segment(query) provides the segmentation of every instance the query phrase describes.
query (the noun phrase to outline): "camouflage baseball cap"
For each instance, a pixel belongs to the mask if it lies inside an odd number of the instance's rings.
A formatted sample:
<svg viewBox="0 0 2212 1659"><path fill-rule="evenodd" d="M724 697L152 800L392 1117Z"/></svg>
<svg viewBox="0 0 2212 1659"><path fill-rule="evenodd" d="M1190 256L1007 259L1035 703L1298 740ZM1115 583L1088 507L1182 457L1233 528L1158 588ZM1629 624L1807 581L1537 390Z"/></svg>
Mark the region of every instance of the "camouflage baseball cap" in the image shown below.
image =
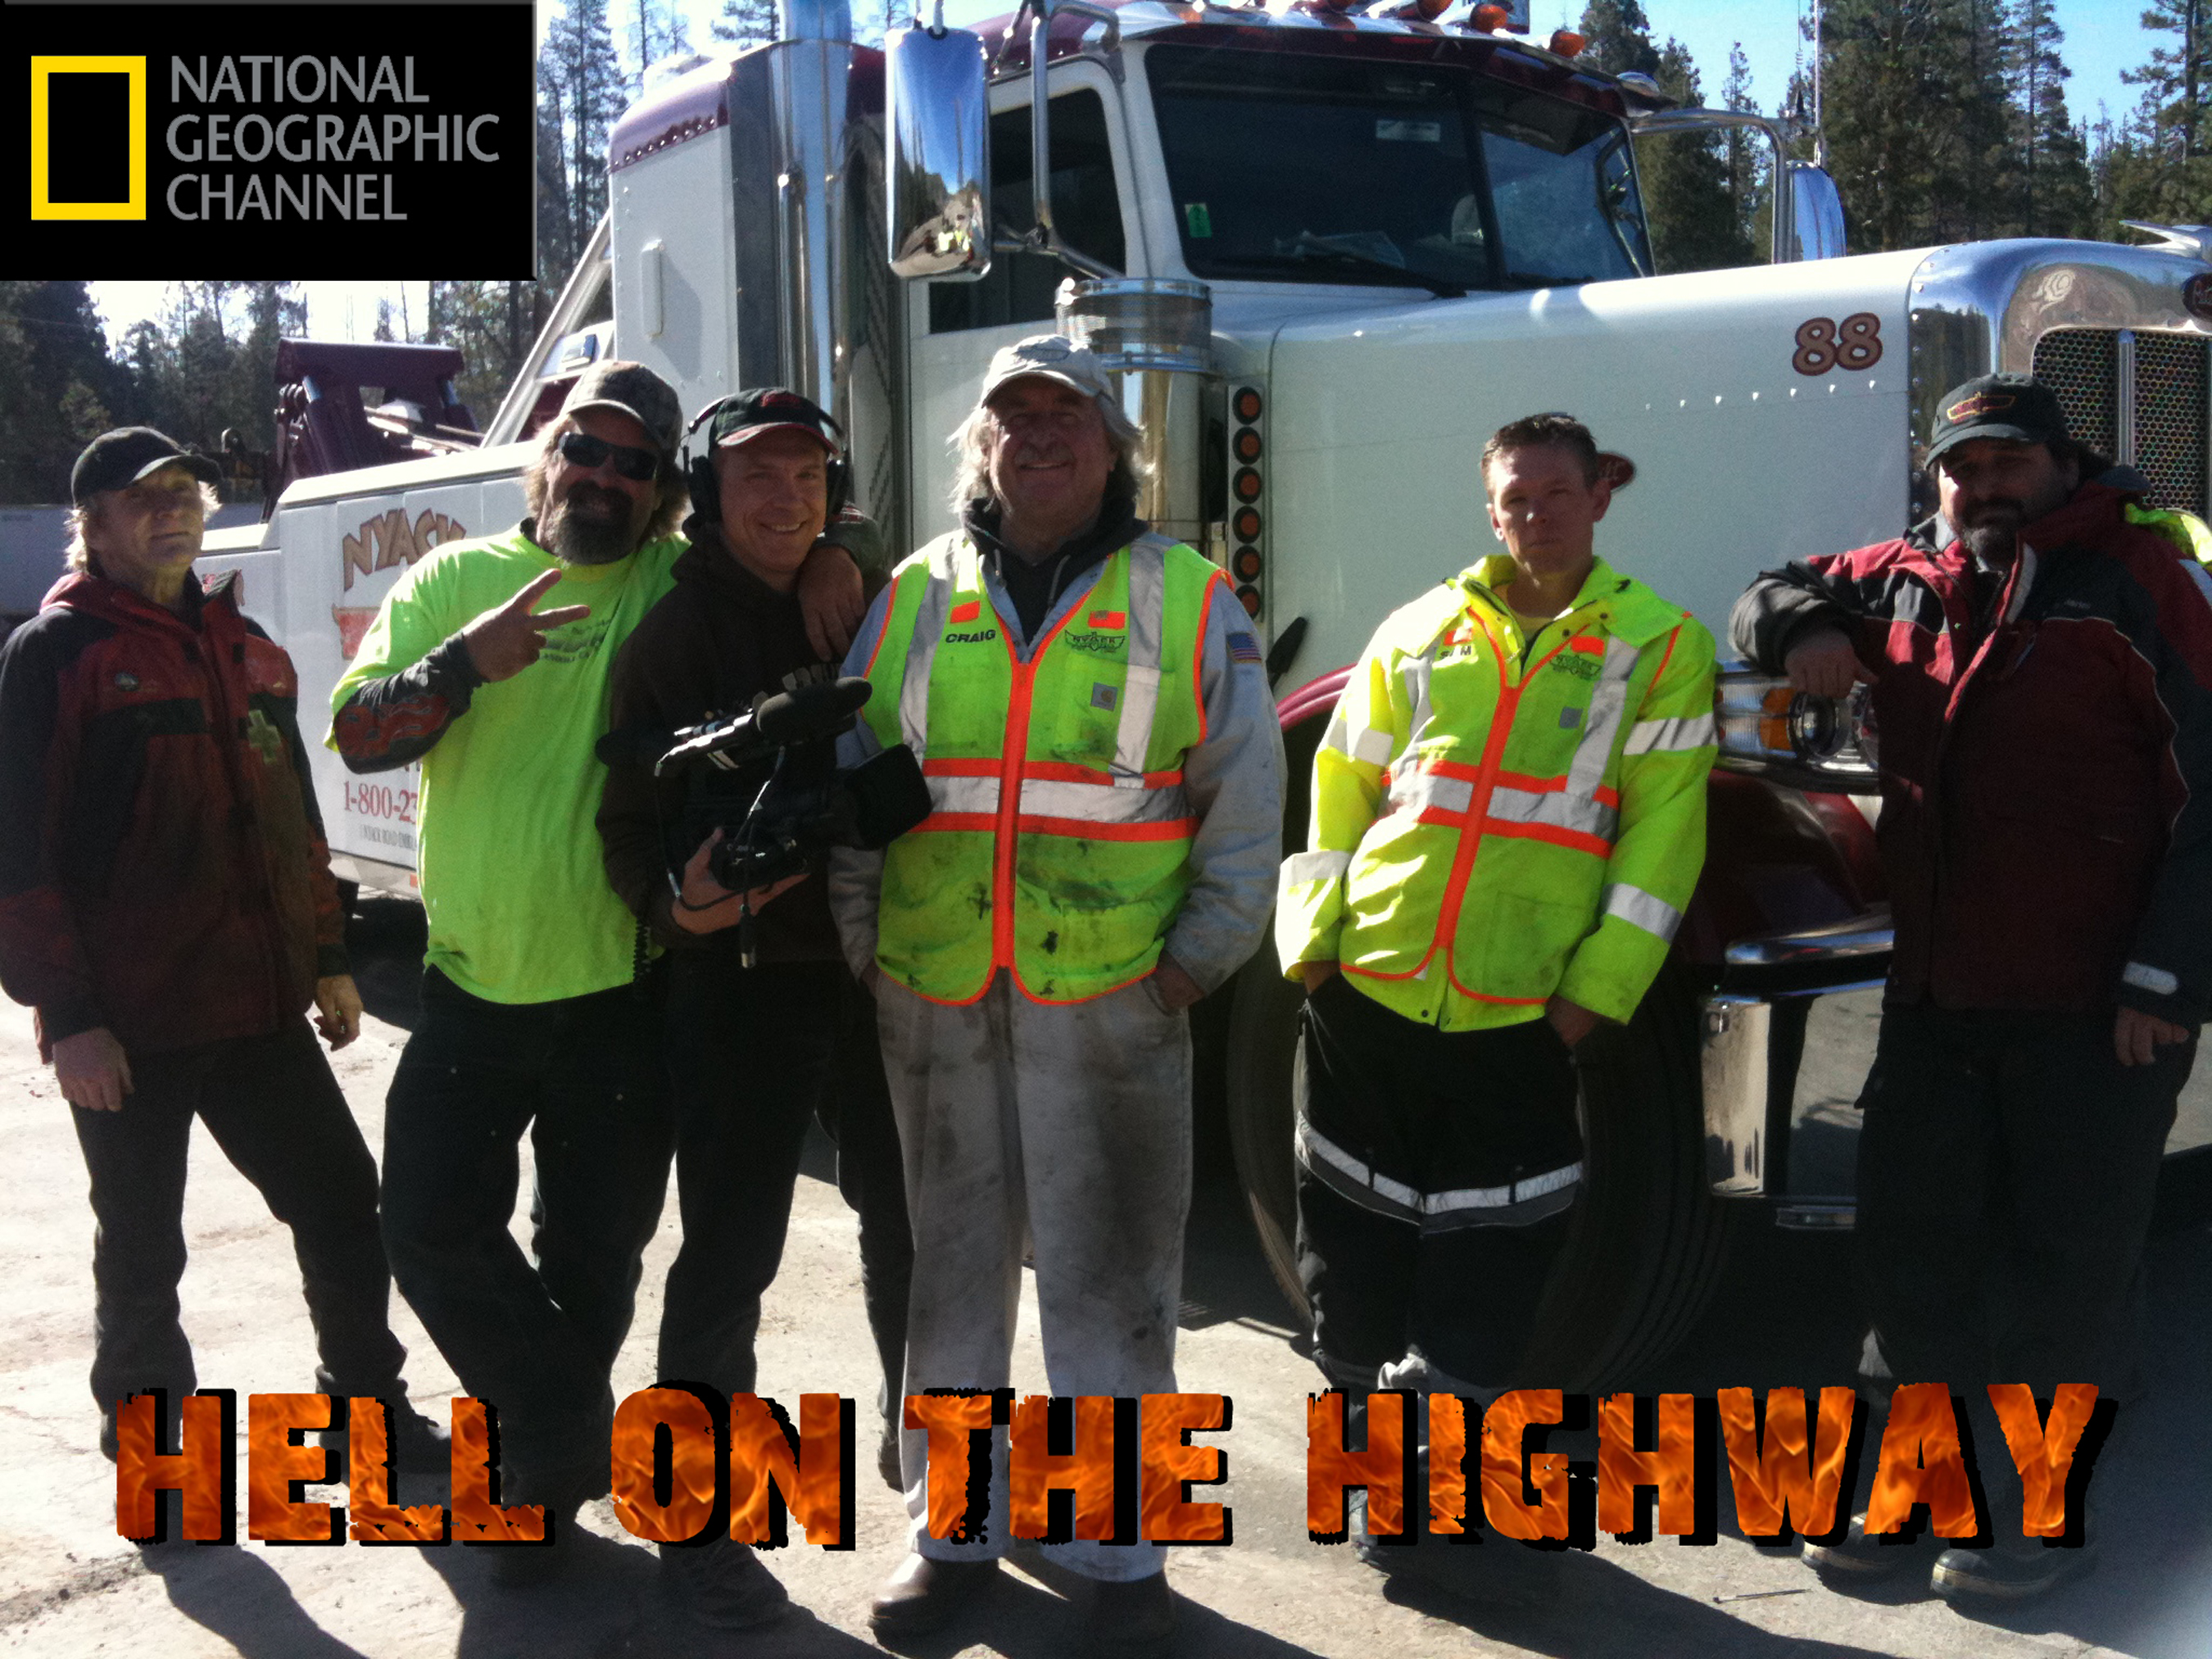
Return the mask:
<svg viewBox="0 0 2212 1659"><path fill-rule="evenodd" d="M637 421L665 458L673 459L681 444L684 425L678 394L658 374L636 362L613 360L593 365L580 376L563 402L561 413L567 416L593 407L619 411Z"/></svg>
<svg viewBox="0 0 2212 1659"><path fill-rule="evenodd" d="M1094 353L1057 333L1030 337L1002 349L992 358L977 401L985 404L1004 386L1015 380L1034 375L1055 380L1102 402L1113 403L1116 396L1103 365Z"/></svg>

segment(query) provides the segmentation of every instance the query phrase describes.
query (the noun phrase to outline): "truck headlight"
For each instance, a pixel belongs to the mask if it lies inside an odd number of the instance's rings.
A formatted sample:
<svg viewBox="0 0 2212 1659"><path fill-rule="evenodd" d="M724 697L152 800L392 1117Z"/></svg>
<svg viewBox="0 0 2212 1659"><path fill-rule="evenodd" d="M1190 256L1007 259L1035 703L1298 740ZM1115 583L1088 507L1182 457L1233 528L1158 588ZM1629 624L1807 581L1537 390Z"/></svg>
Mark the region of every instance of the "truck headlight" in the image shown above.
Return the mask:
<svg viewBox="0 0 2212 1659"><path fill-rule="evenodd" d="M1869 686L1859 684L1845 699L1829 699L1793 690L1787 680L1740 667L1723 669L1717 681L1717 706L1720 752L1718 764L1734 770L1762 775L1791 787L1846 794L1871 794L1877 792L1878 748L1871 716Z"/></svg>

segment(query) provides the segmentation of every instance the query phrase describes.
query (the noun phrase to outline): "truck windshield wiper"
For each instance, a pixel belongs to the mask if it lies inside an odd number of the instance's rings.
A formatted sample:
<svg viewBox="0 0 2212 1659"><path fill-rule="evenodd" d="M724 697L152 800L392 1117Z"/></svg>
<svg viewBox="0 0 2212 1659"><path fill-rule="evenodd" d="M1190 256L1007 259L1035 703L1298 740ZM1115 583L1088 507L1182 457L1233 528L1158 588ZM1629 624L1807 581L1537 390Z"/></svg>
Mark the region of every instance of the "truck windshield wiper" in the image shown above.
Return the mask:
<svg viewBox="0 0 2212 1659"><path fill-rule="evenodd" d="M1305 231L1286 246L1278 245L1278 256L1302 263L1326 261L1387 274L1396 280L1396 285L1419 285L1438 297L1464 298L1466 288L1448 279L1421 271L1399 258L1395 260L1343 245L1350 239L1317 236Z"/></svg>

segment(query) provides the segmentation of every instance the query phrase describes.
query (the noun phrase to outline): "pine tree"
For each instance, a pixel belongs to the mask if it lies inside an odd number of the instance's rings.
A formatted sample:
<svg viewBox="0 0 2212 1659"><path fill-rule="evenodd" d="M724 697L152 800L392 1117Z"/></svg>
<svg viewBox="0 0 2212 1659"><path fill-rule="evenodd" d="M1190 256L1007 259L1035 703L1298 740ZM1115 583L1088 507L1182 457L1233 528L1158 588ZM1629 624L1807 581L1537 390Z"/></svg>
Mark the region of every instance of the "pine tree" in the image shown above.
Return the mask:
<svg viewBox="0 0 2212 1659"><path fill-rule="evenodd" d="M2155 138L2177 161L2185 162L2204 155L2211 147L2205 128L2205 96L2212 79L2212 18L2207 18L2207 0L2154 0L2139 19L2143 30L2179 36L2173 46L2154 47L2148 63L2136 70L2123 71L2123 82L2144 87L2143 108L2152 118Z"/></svg>
<svg viewBox="0 0 2212 1659"><path fill-rule="evenodd" d="M541 52L536 153L538 179L537 203L538 280L556 294L579 257L565 161L563 104L550 54Z"/></svg>
<svg viewBox="0 0 2212 1659"><path fill-rule="evenodd" d="M607 207L608 134L624 102L624 81L608 21L607 0L567 0L566 9L550 26L541 57L540 94L550 82L557 90L562 122L568 233L564 272L574 266Z"/></svg>
<svg viewBox="0 0 2212 1659"><path fill-rule="evenodd" d="M691 50L688 25L676 0L621 0L626 38L636 70L628 83L634 96L642 93L647 72L664 59Z"/></svg>
<svg viewBox="0 0 2212 1659"><path fill-rule="evenodd" d="M711 21L710 27L715 39L732 43L744 49L772 43L779 37L775 0L725 0L720 15Z"/></svg>
<svg viewBox="0 0 2212 1659"><path fill-rule="evenodd" d="M1771 234L1764 231L1771 209L1771 185L1767 177L1773 167L1771 148L1758 132L1738 129L1725 133L1723 142L1727 189L1735 206L1736 230L1752 259L1760 258L1771 246ZM1740 41L1731 44L1729 76L1723 85L1721 106L1735 112L1758 113L1748 59Z"/></svg>
<svg viewBox="0 0 2212 1659"><path fill-rule="evenodd" d="M1579 58L1607 73L1614 75L1634 72L1657 76L1661 55L1650 39L1650 23L1638 0L1588 0L1578 27L1586 42Z"/></svg>
<svg viewBox="0 0 2212 1659"><path fill-rule="evenodd" d="M1854 252L1896 249L1995 234L2008 167L2012 113L2004 79L2006 39L1996 0L1829 0L1820 43L1830 161L1844 204L1849 244Z"/></svg>
<svg viewBox="0 0 2212 1659"><path fill-rule="evenodd" d="M2093 234L2094 195L2083 137L2072 123L2067 106L2063 85L2071 74L2060 52L2064 35L2056 19L2052 0L2019 0L2013 27L2012 91L2018 130L2020 191L2014 231L2022 235L2082 236Z"/></svg>
<svg viewBox="0 0 2212 1659"><path fill-rule="evenodd" d="M1645 216L1657 267L1662 273L1706 270L1749 264L1752 251L1737 228L1735 202L1729 191L1723 140L1714 133L1657 135L1638 142L1637 159ZM1701 103L1700 77L1688 50L1671 38L1662 48L1653 46L1640 0L1589 0L1580 23L1586 42L1583 56L1609 73L1639 72L1651 76L1668 94L1687 106Z"/></svg>

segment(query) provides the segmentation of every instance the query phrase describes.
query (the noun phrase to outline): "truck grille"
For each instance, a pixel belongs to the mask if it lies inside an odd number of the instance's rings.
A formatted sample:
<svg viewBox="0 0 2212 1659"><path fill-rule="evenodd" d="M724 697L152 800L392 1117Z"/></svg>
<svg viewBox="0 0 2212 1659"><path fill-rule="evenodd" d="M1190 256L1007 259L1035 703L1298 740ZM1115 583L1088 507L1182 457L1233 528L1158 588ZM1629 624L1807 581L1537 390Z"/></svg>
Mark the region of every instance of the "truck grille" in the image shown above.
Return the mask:
<svg viewBox="0 0 2212 1659"><path fill-rule="evenodd" d="M2037 343L2033 374L2057 392L2075 438L2120 462L2136 466L2150 478L2153 505L2203 514L2207 503L2208 376L2212 376L2212 358L2205 338L2191 335L2106 329L2070 328L2051 331Z"/></svg>

